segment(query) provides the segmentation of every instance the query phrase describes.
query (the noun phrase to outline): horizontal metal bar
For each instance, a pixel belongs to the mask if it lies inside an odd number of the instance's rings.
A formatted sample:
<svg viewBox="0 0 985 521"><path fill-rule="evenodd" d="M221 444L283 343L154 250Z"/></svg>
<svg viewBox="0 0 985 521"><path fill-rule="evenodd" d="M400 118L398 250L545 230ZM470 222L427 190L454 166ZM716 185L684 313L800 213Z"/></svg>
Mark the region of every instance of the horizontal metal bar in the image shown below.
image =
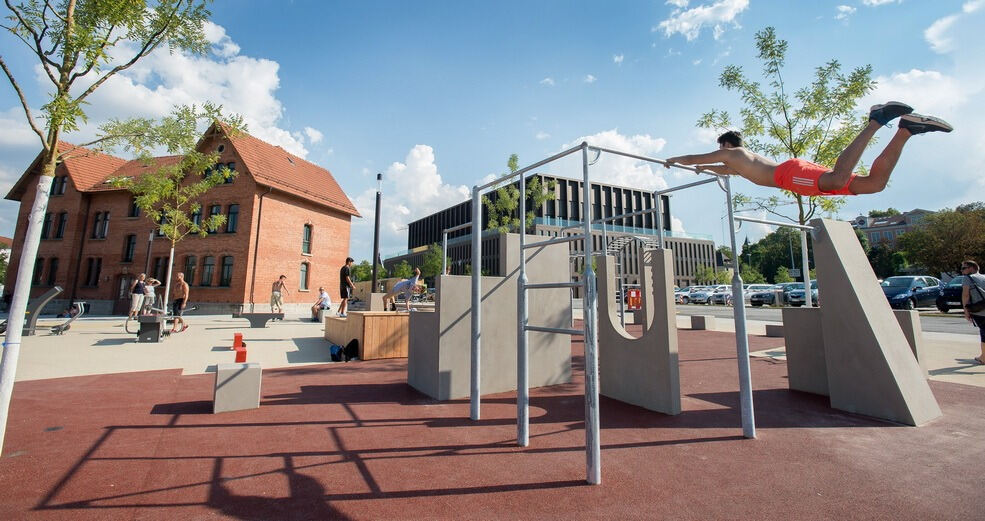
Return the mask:
<svg viewBox="0 0 985 521"><path fill-rule="evenodd" d="M668 193L713 182L717 182L719 178L715 177L714 178L706 179L670 188L663 190L653 192L659 196Z"/></svg>
<svg viewBox="0 0 985 521"><path fill-rule="evenodd" d="M446 229L442 230L444 234L450 233L464 229L471 228L473 223L470 222L459 225Z"/></svg>
<svg viewBox="0 0 985 521"><path fill-rule="evenodd" d="M784 227L794 228L806 230L813 230L813 227L804 225L774 221L762 219L739 216L734 216L734 219L738 221L745 221Z"/></svg>
<svg viewBox="0 0 985 521"><path fill-rule="evenodd" d="M538 162L501 177L493 181L477 187L477 190L481 191L488 188L522 175L529 171L561 158L578 151L582 149L583 143L560 153Z"/></svg>
<svg viewBox="0 0 985 521"><path fill-rule="evenodd" d="M544 289L567 288L581 287L585 285L581 282L558 282L554 283L543 283L525 284L524 287L526 289Z"/></svg>
<svg viewBox="0 0 985 521"><path fill-rule="evenodd" d="M579 235L574 235L554 238L549 240L530 243L524 244L523 249L527 249L545 246L555 244L562 243L571 242L579 240L584 239L584 234L577 234Z"/></svg>
<svg viewBox="0 0 985 521"><path fill-rule="evenodd" d="M640 210L633 212L612 216L594 220L591 224L600 224L623 218L633 217L639 215L641 215L658 212L658 208L649 208L651 209ZM577 223L579 224L570 225L560 229L560 231L577 228L581 228L585 225L582 223Z"/></svg>
<svg viewBox="0 0 985 521"><path fill-rule="evenodd" d="M664 160L629 153L605 148L588 145L591 150L597 150L613 154L637 159L672 167L691 171L695 173L709 175L717 177L723 175L703 170L699 170L695 167L674 163L670 163Z"/></svg>
<svg viewBox="0 0 985 521"><path fill-rule="evenodd" d="M527 325L529 326L524 326L524 330L529 331L551 333L558 333L572 335L583 335L585 331L581 330L562 328L555 328L547 327L533 326Z"/></svg>

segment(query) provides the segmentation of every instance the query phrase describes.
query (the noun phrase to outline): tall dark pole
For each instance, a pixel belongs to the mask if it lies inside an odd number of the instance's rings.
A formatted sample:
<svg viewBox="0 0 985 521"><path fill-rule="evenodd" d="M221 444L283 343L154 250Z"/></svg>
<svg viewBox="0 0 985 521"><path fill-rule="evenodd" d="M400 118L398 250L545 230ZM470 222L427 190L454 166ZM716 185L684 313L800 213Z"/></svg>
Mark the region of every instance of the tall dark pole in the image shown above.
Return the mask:
<svg viewBox="0 0 985 521"><path fill-rule="evenodd" d="M378 183L378 189L376 195L375 222L374 229L374 241L373 256L371 260L372 266L372 280L370 293L377 292L378 261L379 257L380 214L381 216L382 175L382 173L378 173L377 177Z"/></svg>
<svg viewBox="0 0 985 521"><path fill-rule="evenodd" d="M144 273L146 273L149 279L151 276L150 271L151 255L155 232L152 230L149 234L148 244L147 249L147 256Z"/></svg>

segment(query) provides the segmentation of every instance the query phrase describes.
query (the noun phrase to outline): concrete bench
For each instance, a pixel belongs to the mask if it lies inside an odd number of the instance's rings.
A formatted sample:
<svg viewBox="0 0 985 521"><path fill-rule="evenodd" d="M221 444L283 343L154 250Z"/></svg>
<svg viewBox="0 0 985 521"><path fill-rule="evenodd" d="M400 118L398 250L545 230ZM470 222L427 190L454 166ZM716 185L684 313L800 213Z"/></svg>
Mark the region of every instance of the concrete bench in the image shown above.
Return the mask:
<svg viewBox="0 0 985 521"><path fill-rule="evenodd" d="M696 330L714 330L716 327L716 317L711 315L690 315L691 323L691 329Z"/></svg>
<svg viewBox="0 0 985 521"><path fill-rule="evenodd" d="M250 328L262 328L266 327L266 323L271 320L284 320L284 313L265 313L259 312L257 313L240 313L231 315L234 318L244 318L250 321Z"/></svg>
<svg viewBox="0 0 985 521"><path fill-rule="evenodd" d="M767 324L766 323L765 327L766 337L784 337L784 329L783 325Z"/></svg>
<svg viewBox="0 0 985 521"><path fill-rule="evenodd" d="M214 390L213 411L215 413L259 408L262 369L258 363L233 363L231 364L218 364L216 374Z"/></svg>

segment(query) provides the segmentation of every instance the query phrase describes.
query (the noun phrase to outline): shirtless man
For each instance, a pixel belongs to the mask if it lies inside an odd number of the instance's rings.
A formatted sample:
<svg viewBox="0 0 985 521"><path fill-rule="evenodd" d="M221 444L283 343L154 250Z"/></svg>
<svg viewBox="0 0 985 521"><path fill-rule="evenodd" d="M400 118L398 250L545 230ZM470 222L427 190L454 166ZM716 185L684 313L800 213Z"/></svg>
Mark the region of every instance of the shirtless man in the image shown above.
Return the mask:
<svg viewBox="0 0 985 521"><path fill-rule="evenodd" d="M832 196L870 194L879 192L884 189L908 139L914 135L929 132L950 132L954 129L941 119L912 113L912 108L904 103L892 102L871 107L867 125L839 156L833 169L795 158L779 164L742 147L741 136L732 130L718 137L719 150L709 153L673 157L666 160L665 167L670 168L672 164L697 165L697 169L725 175L739 175L758 185L779 188L806 196ZM873 163L868 176L859 176L853 172L865 148L878 129L897 117L901 117L897 132Z"/></svg>
<svg viewBox="0 0 985 521"><path fill-rule="evenodd" d="M276 281L272 283L272 291L270 301L271 313L283 313L283 304L282 293L285 292L289 294L286 284L286 275L282 274Z"/></svg>
<svg viewBox="0 0 985 521"><path fill-rule="evenodd" d="M173 300L172 310L174 318L171 333L182 332L188 328L188 324L183 321L183 312L187 304L190 292L189 286L185 280L183 272L178 272L176 282L173 293L174 301ZM178 328L179 324L182 326L180 330Z"/></svg>
<svg viewBox="0 0 985 521"><path fill-rule="evenodd" d="M413 293L417 291L419 281L421 274L420 268L414 268L414 274L412 278L403 280L395 284L391 290L383 298L384 309L396 311L396 297L402 293L405 295L405 303L406 311L409 312Z"/></svg>

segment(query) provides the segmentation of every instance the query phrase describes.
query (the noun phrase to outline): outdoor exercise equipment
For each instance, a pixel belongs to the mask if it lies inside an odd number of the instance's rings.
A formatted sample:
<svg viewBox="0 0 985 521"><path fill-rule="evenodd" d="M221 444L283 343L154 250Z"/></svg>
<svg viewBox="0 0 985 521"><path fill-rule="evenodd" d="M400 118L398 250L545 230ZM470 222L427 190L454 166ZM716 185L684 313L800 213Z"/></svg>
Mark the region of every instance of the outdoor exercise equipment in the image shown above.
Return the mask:
<svg viewBox="0 0 985 521"><path fill-rule="evenodd" d="M27 321L23 329L23 335L28 336L34 336L37 326L37 321L40 316L41 312L47 304L64 290L59 286L54 286L35 300L33 306L29 306L27 313ZM3 321L0 325L0 334L6 333L7 328L7 321Z"/></svg>
<svg viewBox="0 0 985 521"><path fill-rule="evenodd" d="M73 305L78 308L78 312L70 317L67 321L61 324L51 327L50 334L60 335L69 330L73 322L84 315L87 305L87 303L83 301L79 301Z"/></svg>

